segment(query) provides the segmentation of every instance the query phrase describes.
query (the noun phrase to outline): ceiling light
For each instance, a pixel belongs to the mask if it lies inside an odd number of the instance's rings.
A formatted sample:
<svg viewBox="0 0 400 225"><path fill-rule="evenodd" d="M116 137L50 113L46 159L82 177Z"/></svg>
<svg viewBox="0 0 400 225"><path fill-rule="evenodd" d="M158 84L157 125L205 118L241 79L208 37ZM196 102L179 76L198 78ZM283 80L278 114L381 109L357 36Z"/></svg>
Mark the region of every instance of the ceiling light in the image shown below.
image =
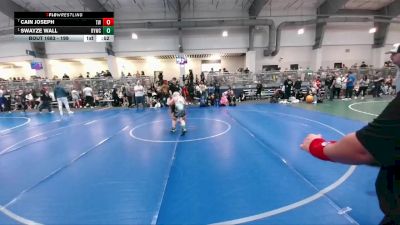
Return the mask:
<svg viewBox="0 0 400 225"><path fill-rule="evenodd" d="M299 29L297 33L299 34L297 35L301 35L304 34L304 28L300 28L302 29Z"/></svg>
<svg viewBox="0 0 400 225"><path fill-rule="evenodd" d="M369 32L371 34L376 32L377 30L378 29L374 27L370 29Z"/></svg>
<svg viewBox="0 0 400 225"><path fill-rule="evenodd" d="M223 37L227 37L228 35L228 31L223 31L222 34Z"/></svg>
<svg viewBox="0 0 400 225"><path fill-rule="evenodd" d="M138 39L138 37L136 33L132 33L132 39L136 39L134 40Z"/></svg>

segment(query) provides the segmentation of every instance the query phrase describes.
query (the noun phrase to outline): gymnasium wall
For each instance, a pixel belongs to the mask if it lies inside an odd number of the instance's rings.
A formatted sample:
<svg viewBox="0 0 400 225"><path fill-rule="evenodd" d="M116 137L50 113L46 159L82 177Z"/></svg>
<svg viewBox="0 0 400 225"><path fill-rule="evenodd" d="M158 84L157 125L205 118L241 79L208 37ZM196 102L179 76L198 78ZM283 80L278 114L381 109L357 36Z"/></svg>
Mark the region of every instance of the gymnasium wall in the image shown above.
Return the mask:
<svg viewBox="0 0 400 225"><path fill-rule="evenodd" d="M268 44L268 27L256 27L255 33L254 48L256 52L255 63L256 72L261 70L263 65L278 64L282 69L289 68L291 64L298 64L303 68L316 69L320 67L333 67L334 62L341 62L349 66L355 63L359 64L363 61L370 65L381 67L384 60L388 60L388 56L376 56L376 52L371 46L373 42L373 35L367 32L374 25L371 23L329 23L326 27L322 48L318 50L312 50L315 37L315 26L305 26L305 32L302 36L297 34L298 27L292 27L284 28L282 32L279 53L275 56L264 57L263 52ZM166 78L179 75L180 68L173 60L156 60L150 56L173 55L178 53L178 30L165 29L161 30L143 30L135 30L140 39L135 40L131 39L132 30L118 30L113 47L116 55L118 68L113 76L118 77L122 71L134 74L138 70L145 71L146 75L153 75L153 70L160 70L164 72ZM46 43L46 49L49 60L59 60L58 63L49 63L49 78L56 74L61 77L63 73L67 73L73 77L89 72L93 74L97 71L108 69L107 56L105 49L105 43ZM227 27L225 28L200 28L183 30L183 46L185 54L211 54L234 53L246 53L249 45L249 32L247 27ZM28 67L22 67L4 66L4 63L29 62L34 58L25 54L26 49L31 49L30 43L22 42L16 42L9 40L0 42L0 77L5 78L27 74L27 77L36 73ZM245 67L245 57L222 57L222 66L233 72L240 67ZM400 24L392 24L389 28L385 49L389 48L394 42L400 42ZM192 68L195 74L201 74L201 59L190 59L185 67L185 72ZM305 16L289 16L285 17L272 17L278 23L284 20L292 21L310 19ZM86 61L88 65L81 64L81 60L103 58L101 62L94 62ZM141 56L146 60L130 60L126 58L134 56ZM229 31L229 36L224 39L221 35L223 29ZM77 60L77 62L60 62L65 59L70 60ZM220 16L226 15L222 12Z"/></svg>

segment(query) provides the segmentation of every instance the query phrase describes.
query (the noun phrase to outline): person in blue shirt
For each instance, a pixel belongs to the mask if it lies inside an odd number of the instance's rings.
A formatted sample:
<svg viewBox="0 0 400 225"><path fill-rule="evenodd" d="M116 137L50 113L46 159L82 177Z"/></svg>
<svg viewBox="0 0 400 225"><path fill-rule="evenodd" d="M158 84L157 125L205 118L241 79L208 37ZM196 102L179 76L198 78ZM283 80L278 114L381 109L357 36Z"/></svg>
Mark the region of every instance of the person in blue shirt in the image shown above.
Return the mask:
<svg viewBox="0 0 400 225"><path fill-rule="evenodd" d="M356 75L350 71L349 71L347 76L346 87L345 97L344 100L351 100L353 95L354 87L356 80Z"/></svg>

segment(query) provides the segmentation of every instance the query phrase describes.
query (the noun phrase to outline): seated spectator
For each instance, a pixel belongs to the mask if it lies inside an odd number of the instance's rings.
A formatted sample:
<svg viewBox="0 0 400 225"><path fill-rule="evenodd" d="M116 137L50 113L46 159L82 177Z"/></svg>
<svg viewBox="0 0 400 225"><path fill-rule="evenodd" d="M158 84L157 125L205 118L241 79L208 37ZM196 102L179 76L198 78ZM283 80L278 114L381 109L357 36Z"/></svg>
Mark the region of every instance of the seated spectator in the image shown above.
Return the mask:
<svg viewBox="0 0 400 225"><path fill-rule="evenodd" d="M226 91L227 93L227 97L229 102L229 106L236 106L236 97L233 90L230 88Z"/></svg>
<svg viewBox="0 0 400 225"><path fill-rule="evenodd" d="M229 103L227 95L227 92L223 92L220 100L220 106L227 106Z"/></svg>
<svg viewBox="0 0 400 225"><path fill-rule="evenodd" d="M70 80L70 78L65 72L62 78L64 80Z"/></svg>

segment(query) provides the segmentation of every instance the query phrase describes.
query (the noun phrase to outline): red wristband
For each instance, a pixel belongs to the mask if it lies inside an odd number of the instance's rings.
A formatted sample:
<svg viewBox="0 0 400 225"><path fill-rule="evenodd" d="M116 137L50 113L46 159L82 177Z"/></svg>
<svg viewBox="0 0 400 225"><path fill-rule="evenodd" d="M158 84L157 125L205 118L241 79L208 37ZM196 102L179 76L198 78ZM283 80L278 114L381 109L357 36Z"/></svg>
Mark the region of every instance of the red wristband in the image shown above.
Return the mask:
<svg viewBox="0 0 400 225"><path fill-rule="evenodd" d="M309 147L309 151L313 156L322 160L331 161L332 161L329 157L325 155L324 150L325 146L326 146L329 144L336 143L336 141L327 141L322 138L316 138L311 142Z"/></svg>

